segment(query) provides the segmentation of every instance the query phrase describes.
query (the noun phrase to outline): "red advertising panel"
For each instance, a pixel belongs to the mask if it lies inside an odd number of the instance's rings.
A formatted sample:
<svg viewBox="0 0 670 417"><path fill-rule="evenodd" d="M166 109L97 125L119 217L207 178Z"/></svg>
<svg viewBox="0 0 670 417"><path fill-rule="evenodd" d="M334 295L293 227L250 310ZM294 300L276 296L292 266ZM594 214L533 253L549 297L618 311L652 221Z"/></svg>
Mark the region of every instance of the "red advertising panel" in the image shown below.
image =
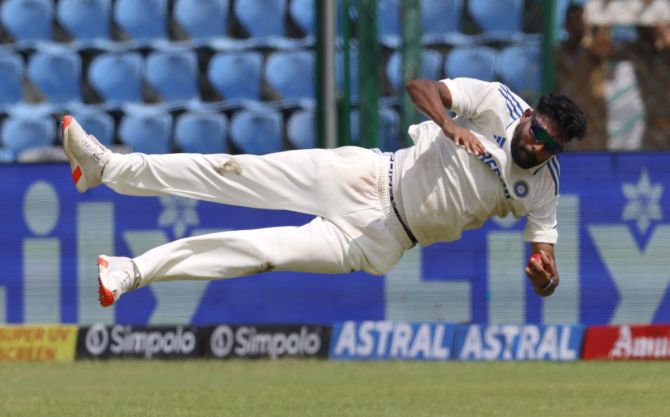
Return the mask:
<svg viewBox="0 0 670 417"><path fill-rule="evenodd" d="M587 328L585 338L582 357L586 360L670 360L670 325L622 325L620 326L591 326Z"/></svg>

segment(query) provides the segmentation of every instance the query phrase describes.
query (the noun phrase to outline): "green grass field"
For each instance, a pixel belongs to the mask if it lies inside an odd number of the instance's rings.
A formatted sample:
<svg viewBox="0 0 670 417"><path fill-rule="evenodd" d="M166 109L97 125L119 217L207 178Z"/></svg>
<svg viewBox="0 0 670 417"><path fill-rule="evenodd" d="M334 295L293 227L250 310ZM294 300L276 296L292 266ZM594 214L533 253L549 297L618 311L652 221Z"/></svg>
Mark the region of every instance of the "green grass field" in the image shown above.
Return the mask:
<svg viewBox="0 0 670 417"><path fill-rule="evenodd" d="M605 363L601 362L554 363L474 363L370 362L364 363L284 360L280 361L152 361L79 362L70 364L0 363L0 417L27 416L88 417L213 416L267 417L272 416L396 416L409 417L432 416L508 416L513 417L596 416L670 416L670 363L654 362Z"/></svg>

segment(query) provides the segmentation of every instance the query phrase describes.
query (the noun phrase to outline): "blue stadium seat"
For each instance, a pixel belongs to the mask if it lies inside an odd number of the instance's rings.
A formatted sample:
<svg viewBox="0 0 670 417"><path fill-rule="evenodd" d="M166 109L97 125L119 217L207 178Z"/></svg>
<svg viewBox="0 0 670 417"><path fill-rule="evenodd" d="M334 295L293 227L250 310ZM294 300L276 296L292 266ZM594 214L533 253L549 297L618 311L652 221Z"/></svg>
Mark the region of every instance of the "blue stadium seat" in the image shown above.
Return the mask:
<svg viewBox="0 0 670 417"><path fill-rule="evenodd" d="M229 0L177 0L174 5L173 14L176 23L184 29L192 40L196 41L201 40L207 40L213 37L221 36L225 36L227 32L228 22Z"/></svg>
<svg viewBox="0 0 670 417"><path fill-rule="evenodd" d="M281 112L269 107L244 110L240 110L234 113L231 119L230 128L230 138L232 142L242 153L257 154L264 154L281 151L283 147L282 144L282 134L283 126Z"/></svg>
<svg viewBox="0 0 670 417"><path fill-rule="evenodd" d="M57 5L57 9L56 13L58 21L61 25L74 40L80 42L81 46L96 45L102 45L102 42L111 42L111 0L60 0Z"/></svg>
<svg viewBox="0 0 670 417"><path fill-rule="evenodd" d="M289 15L298 26L308 37L312 37L316 35L316 4L315 0L291 0L289 7ZM344 13L344 2L341 0L337 0L335 7L337 18L336 28L338 36L341 36L343 31L345 14ZM355 21L356 7L352 0L349 4L349 16Z"/></svg>
<svg viewBox="0 0 670 417"><path fill-rule="evenodd" d="M311 44L311 40L304 40L292 39L286 36L286 25L285 23L288 11L287 6L287 0L236 0L234 3L234 13L243 28L250 36L250 47L268 47L278 49L288 49Z"/></svg>
<svg viewBox="0 0 670 417"><path fill-rule="evenodd" d="M94 107L83 105L78 106L71 106L70 111L79 124L90 134L94 135L100 142L107 146L112 144L114 137L114 121L111 115L104 111Z"/></svg>
<svg viewBox="0 0 670 417"><path fill-rule="evenodd" d="M523 37L522 33L522 19L524 0L469 0L468 5L470 14L476 23L482 28L485 41L512 41L519 40Z"/></svg>
<svg viewBox="0 0 670 417"><path fill-rule="evenodd" d="M243 27L252 37L276 36L285 36L286 32L285 23L285 19L287 11L287 0L236 0L234 4L234 11L236 16Z"/></svg>
<svg viewBox="0 0 670 417"><path fill-rule="evenodd" d="M541 45L512 45L501 50L498 54L496 65L496 69L501 81L508 85L513 91L527 100L533 102L539 90L540 86L542 73L541 62Z"/></svg>
<svg viewBox="0 0 670 417"><path fill-rule="evenodd" d="M13 104L22 100L22 81L24 69L24 63L22 58L19 54L10 52L4 52L0 54L0 107Z"/></svg>
<svg viewBox="0 0 670 417"><path fill-rule="evenodd" d="M217 92L225 100L247 99L254 100L261 100L261 85L262 77L263 57L260 52L251 50L245 51L237 51L226 53L216 53L210 60L208 65L207 74L208 79Z"/></svg>
<svg viewBox="0 0 670 417"><path fill-rule="evenodd" d="M228 125L226 117L222 113L208 112L187 112L178 117L175 124L175 142L180 147L183 152L208 154L215 153L229 153L227 141L227 129Z"/></svg>
<svg viewBox="0 0 670 417"><path fill-rule="evenodd" d="M15 157L14 153L10 150L5 148L0 147L0 163L10 163L15 161Z"/></svg>
<svg viewBox="0 0 670 417"><path fill-rule="evenodd" d="M472 46L470 47L458 47L451 50L445 59L444 68L444 73L448 78L465 77L475 78L487 81L494 81L496 77L496 64L497 50L486 46Z"/></svg>
<svg viewBox="0 0 670 417"><path fill-rule="evenodd" d="M80 56L72 50L61 46L51 46L47 47L42 47L32 54L28 63L27 70L28 78L39 90L49 102L60 104L73 101L81 101L81 80L82 66Z"/></svg>
<svg viewBox="0 0 670 417"><path fill-rule="evenodd" d="M287 122L287 140L294 148L301 149L309 149L317 146L316 131L315 114L313 110L299 110L292 113Z"/></svg>
<svg viewBox="0 0 670 417"><path fill-rule="evenodd" d="M384 45L390 48L396 48L400 46L400 35L401 31L400 14L400 0L378 0L377 7L377 17L379 41Z"/></svg>
<svg viewBox="0 0 670 417"><path fill-rule="evenodd" d="M421 0L421 16L422 38L422 44L426 45L437 44L463 44L467 43L471 40L470 36L463 34L460 30L460 25L463 6L463 0Z"/></svg>
<svg viewBox="0 0 670 417"><path fill-rule="evenodd" d="M460 24L463 4L463 0L421 0L421 18L423 35L439 35L454 32L460 32Z"/></svg>
<svg viewBox="0 0 670 417"><path fill-rule="evenodd" d="M463 0L420 0L421 14L422 44L426 45L435 44L447 44L460 45L470 43L476 38L463 34L459 28L463 4ZM377 14L379 37L380 43L392 49L400 47L402 26L400 15L401 11L401 0L378 0Z"/></svg>
<svg viewBox="0 0 670 417"><path fill-rule="evenodd" d="M423 49L421 52L421 69L419 73L420 78L435 80L440 79L441 67L442 61L440 52L429 49ZM386 67L386 75L395 93L399 93L402 88L402 55L401 51L395 51L391 56Z"/></svg>
<svg viewBox="0 0 670 417"><path fill-rule="evenodd" d="M316 35L316 29L315 0L291 0L289 7L289 14L292 19L308 38ZM343 33L344 18L344 8L342 0L336 0L336 11L337 15L336 30L339 37ZM350 2L350 15L355 21L355 7L354 2Z"/></svg>
<svg viewBox="0 0 670 417"><path fill-rule="evenodd" d="M270 87L279 94L280 98L284 100L293 100L314 99L315 95L315 58L313 52L304 50L297 50L293 51L278 51L271 54L267 59L264 70L264 77Z"/></svg>
<svg viewBox="0 0 670 417"><path fill-rule="evenodd" d="M167 39L168 35L167 27L168 17L167 0L116 0L114 7L114 19L121 29L133 40L140 44L149 43L154 40Z"/></svg>
<svg viewBox="0 0 670 417"><path fill-rule="evenodd" d="M50 0L5 0L2 5L2 9L0 13L0 19L3 26L16 41L18 47L29 47L36 41L51 41L53 37L53 2Z"/></svg>
<svg viewBox="0 0 670 417"><path fill-rule="evenodd" d="M146 59L144 76L149 85L156 90L164 101L170 102L195 99L199 97L198 76L198 66L196 54L192 49L175 47L167 49L154 51L149 54Z"/></svg>
<svg viewBox="0 0 670 417"><path fill-rule="evenodd" d="M171 150L171 144L170 139L172 127L172 117L166 110L152 106L133 105L126 107L125 113L119 125L119 137L122 143L129 147L134 151L150 154L158 154L169 153Z"/></svg>
<svg viewBox="0 0 670 417"><path fill-rule="evenodd" d="M297 25L307 36L311 36L315 35L315 9L316 5L315 0L292 0L289 6L289 13L292 19Z"/></svg>
<svg viewBox="0 0 670 417"><path fill-rule="evenodd" d="M1 141L8 150L17 156L23 151L33 148L48 146L52 144L56 127L53 119L49 117L33 116L9 116L3 123L0 135Z"/></svg>
<svg viewBox="0 0 670 417"><path fill-rule="evenodd" d="M143 61L140 53L130 52L115 52L102 54L93 59L89 68L88 75L88 80L93 88L107 103L109 107L117 106L125 102L138 102L142 101L142 85Z"/></svg>

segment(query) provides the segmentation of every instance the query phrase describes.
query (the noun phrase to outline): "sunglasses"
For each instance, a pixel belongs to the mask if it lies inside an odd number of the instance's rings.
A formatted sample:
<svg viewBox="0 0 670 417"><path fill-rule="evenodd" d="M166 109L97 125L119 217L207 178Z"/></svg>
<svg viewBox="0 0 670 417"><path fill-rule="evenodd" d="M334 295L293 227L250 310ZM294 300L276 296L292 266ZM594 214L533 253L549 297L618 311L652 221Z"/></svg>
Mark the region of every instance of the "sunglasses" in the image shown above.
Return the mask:
<svg viewBox="0 0 670 417"><path fill-rule="evenodd" d="M545 144L545 148L549 154L554 155L564 150L564 146L554 138L539 124L534 115L531 120L530 130L535 139L535 142Z"/></svg>

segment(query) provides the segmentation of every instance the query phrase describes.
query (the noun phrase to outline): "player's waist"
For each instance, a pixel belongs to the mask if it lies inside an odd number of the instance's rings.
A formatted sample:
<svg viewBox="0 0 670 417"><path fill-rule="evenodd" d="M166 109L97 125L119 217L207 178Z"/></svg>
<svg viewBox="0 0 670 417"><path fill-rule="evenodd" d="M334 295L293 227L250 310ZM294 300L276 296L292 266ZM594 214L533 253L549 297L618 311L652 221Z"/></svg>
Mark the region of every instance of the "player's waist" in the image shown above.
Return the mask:
<svg viewBox="0 0 670 417"><path fill-rule="evenodd" d="M391 153L383 153L383 162L380 167L379 177L378 181L380 196L389 226L392 232L401 243L407 248L413 247L417 244L417 240L407 224L396 200L396 186L394 183L398 177L394 175L398 168L396 164L395 154Z"/></svg>
<svg viewBox="0 0 670 417"><path fill-rule="evenodd" d="M394 198L403 221L412 232L418 242L423 246L437 242L452 241L460 237L464 228L471 220L473 208L479 209L484 205L482 200L477 194L474 179L469 177L464 181L459 163L452 158L451 164L443 163L443 159L433 154L430 158L421 154L418 158L413 152L413 148L399 150L395 154L394 181L393 186ZM499 186L498 181L490 182L490 189L497 193ZM464 161L475 164L476 169L481 169L481 163L473 158ZM485 196L487 202L492 196Z"/></svg>

